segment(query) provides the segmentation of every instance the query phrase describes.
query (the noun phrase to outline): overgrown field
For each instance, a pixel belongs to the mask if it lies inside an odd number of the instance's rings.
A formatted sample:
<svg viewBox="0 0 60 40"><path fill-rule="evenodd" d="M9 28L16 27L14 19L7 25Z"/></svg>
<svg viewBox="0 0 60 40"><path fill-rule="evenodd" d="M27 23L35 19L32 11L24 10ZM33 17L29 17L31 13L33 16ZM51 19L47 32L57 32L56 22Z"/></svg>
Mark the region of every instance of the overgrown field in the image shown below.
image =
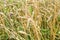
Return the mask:
<svg viewBox="0 0 60 40"><path fill-rule="evenodd" d="M0 0L0 40L60 40L60 0Z"/></svg>

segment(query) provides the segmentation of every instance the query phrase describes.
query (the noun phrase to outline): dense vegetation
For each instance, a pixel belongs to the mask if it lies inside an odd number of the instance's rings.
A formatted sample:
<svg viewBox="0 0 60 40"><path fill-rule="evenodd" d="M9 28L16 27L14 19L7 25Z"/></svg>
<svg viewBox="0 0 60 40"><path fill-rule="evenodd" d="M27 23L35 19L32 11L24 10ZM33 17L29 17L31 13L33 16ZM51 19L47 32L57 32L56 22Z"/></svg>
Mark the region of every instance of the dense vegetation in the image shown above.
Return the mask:
<svg viewBox="0 0 60 40"><path fill-rule="evenodd" d="M60 40L60 0L0 0L0 40Z"/></svg>

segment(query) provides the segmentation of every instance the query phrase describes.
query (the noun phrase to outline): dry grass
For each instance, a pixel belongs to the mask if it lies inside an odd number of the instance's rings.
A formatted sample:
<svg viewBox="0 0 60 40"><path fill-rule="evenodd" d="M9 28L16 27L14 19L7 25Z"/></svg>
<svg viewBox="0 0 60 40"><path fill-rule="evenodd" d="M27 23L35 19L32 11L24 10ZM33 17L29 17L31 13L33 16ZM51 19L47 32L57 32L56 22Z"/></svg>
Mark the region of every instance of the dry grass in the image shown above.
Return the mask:
<svg viewBox="0 0 60 40"><path fill-rule="evenodd" d="M0 40L60 40L60 0L7 0L3 1L5 0L0 0Z"/></svg>

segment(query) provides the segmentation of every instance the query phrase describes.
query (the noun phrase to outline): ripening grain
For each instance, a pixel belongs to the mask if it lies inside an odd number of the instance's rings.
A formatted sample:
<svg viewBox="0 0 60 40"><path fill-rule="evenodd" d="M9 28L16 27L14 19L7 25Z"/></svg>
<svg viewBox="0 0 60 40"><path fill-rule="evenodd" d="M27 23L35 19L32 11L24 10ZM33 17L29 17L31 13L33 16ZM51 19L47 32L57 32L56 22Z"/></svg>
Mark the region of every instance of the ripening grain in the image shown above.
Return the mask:
<svg viewBox="0 0 60 40"><path fill-rule="evenodd" d="M60 40L60 0L0 0L0 40Z"/></svg>

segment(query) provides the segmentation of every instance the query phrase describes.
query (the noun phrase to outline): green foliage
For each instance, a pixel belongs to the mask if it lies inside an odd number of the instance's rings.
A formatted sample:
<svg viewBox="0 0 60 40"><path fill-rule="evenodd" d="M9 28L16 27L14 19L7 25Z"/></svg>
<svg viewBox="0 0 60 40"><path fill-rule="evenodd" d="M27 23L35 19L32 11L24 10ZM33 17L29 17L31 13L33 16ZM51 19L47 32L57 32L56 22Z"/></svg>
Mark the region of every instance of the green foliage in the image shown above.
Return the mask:
<svg viewBox="0 0 60 40"><path fill-rule="evenodd" d="M33 10L33 6L29 6L29 10L32 15Z"/></svg>

